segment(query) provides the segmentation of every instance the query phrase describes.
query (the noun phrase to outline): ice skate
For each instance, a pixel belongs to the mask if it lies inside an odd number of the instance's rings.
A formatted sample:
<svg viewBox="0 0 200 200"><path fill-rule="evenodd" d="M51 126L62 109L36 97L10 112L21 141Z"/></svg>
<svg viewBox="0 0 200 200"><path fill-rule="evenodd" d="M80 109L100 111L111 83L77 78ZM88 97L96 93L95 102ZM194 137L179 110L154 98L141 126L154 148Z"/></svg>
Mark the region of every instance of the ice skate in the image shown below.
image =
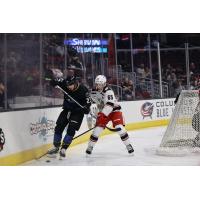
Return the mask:
<svg viewBox="0 0 200 200"><path fill-rule="evenodd" d="M52 149L48 150L47 155L47 157L52 158L56 158L57 156L58 150L59 152L59 147L53 147Z"/></svg>
<svg viewBox="0 0 200 200"><path fill-rule="evenodd" d="M60 160L61 160L66 157L66 149L62 148L59 153L60 155Z"/></svg>
<svg viewBox="0 0 200 200"><path fill-rule="evenodd" d="M126 146L127 149L129 154L133 153L134 151L134 150L131 144L130 144Z"/></svg>
<svg viewBox="0 0 200 200"><path fill-rule="evenodd" d="M91 154L92 154L93 147L92 146L88 146L86 150L86 154L90 155Z"/></svg>

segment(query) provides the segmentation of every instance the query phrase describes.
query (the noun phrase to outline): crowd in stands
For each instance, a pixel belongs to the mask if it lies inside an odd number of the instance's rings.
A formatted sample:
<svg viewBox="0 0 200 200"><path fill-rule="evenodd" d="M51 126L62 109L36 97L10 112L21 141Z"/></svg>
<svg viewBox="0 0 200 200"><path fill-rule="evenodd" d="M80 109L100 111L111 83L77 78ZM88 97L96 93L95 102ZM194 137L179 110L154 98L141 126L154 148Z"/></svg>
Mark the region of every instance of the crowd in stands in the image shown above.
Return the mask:
<svg viewBox="0 0 200 200"><path fill-rule="evenodd" d="M81 55L75 49L70 46L64 46L63 43L64 34L44 34L43 36L42 63L43 69L40 68L40 50L39 35L35 34L27 36L22 34L16 37L12 36L7 37L10 41L8 46L7 59L7 96L9 99L13 99L18 96L40 95L42 84L42 91L44 96L57 97L61 97L62 93L50 87L47 78L51 69L60 69L64 74L64 76L73 75L79 77L79 80L91 88L93 84L95 75L97 75L102 69L94 62L92 63L88 61L83 64L83 60ZM149 66L140 61L134 64L134 76L122 76L118 81L116 73L115 75L107 73L111 67L105 67L105 71L107 76L108 82L112 87L116 86L115 90L121 89L121 100L127 101L134 100L155 98L151 91L151 78L158 81L159 79L159 72L157 63L152 58L152 74ZM169 97L175 97L182 89L186 89L187 81L185 64L183 58L181 63L176 62L176 53L172 58L162 59L162 80L168 85ZM189 68L190 70L190 89L200 88L200 69L198 59L194 62L190 62ZM4 87L3 77L5 76L3 55L1 55L0 62L0 107L5 107L4 99L5 85ZM119 61L122 68L122 73L126 72L131 74L132 70L131 65L123 61Z"/></svg>
<svg viewBox="0 0 200 200"><path fill-rule="evenodd" d="M167 84L168 90L168 97L176 97L176 96L181 90L185 89L191 89L200 88L200 68L196 63L192 62L189 65L189 76L190 86L189 88L187 87L187 83L186 68L184 63L179 64L175 63L171 64L163 64L162 67L162 78L163 84ZM132 101L135 97L135 99L146 99L151 98L150 88L151 82L151 76L150 67L146 66L142 63L137 66L136 66L134 71L135 75L134 95L134 97L132 97ZM158 82L152 84L159 84L158 79L159 81L159 73L158 66L153 64L152 69L152 79ZM124 99L128 99L130 98L126 98ZM128 82L127 79L126 82ZM149 85L149 87L146 86Z"/></svg>
<svg viewBox="0 0 200 200"><path fill-rule="evenodd" d="M163 80L167 82L169 85L170 90L171 88L171 96L176 96L181 90L186 89L194 89L199 87L200 85L200 70L195 63L191 62L189 66L189 74L190 86L191 87L187 88L187 82L186 71L185 66L176 66L176 67L171 64L168 64L163 70Z"/></svg>

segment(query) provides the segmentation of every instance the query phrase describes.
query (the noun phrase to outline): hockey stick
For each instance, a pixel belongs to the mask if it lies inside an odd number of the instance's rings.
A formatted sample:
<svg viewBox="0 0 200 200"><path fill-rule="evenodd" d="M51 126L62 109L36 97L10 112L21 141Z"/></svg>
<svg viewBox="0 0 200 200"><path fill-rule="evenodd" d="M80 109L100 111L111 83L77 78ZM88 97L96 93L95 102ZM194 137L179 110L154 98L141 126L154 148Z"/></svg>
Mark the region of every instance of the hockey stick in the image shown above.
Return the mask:
<svg viewBox="0 0 200 200"><path fill-rule="evenodd" d="M75 137L74 137L72 141L83 135L92 130L96 127L94 125L94 127L89 129ZM48 152L45 153L40 156L36 158L35 159L35 160L39 160L40 159L46 155L47 155Z"/></svg>
<svg viewBox="0 0 200 200"><path fill-rule="evenodd" d="M74 140L81 136L94 129L96 126L94 126L94 127L89 129L81 134L73 138L73 140Z"/></svg>
<svg viewBox="0 0 200 200"><path fill-rule="evenodd" d="M70 95L64 90L59 86L57 86L55 87L59 89L64 93L73 101L80 107L83 109L85 108L79 103ZM121 130L121 128L113 128L115 129L111 128L110 128L106 126L107 129L113 132L117 132ZM94 117L93 114L92 117Z"/></svg>
<svg viewBox="0 0 200 200"><path fill-rule="evenodd" d="M73 101L80 107L83 109L85 108L71 96L64 90L59 86L58 85L54 88L58 88L59 89L64 93Z"/></svg>

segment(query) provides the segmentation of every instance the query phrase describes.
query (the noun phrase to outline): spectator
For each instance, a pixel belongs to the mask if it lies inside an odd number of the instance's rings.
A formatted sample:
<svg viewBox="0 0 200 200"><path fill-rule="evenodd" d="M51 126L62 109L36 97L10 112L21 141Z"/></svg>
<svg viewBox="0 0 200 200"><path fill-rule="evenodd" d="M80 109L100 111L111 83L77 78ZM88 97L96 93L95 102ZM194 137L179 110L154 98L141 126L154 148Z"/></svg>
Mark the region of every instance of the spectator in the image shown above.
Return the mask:
<svg viewBox="0 0 200 200"><path fill-rule="evenodd" d="M145 76L145 71L144 67L145 69L144 64L142 64L137 68L137 72L136 70L138 76L142 78L146 77Z"/></svg>
<svg viewBox="0 0 200 200"><path fill-rule="evenodd" d="M194 74L198 73L198 70L195 64L192 62L192 64L191 62L189 67L190 69L190 73L191 75Z"/></svg>
<svg viewBox="0 0 200 200"><path fill-rule="evenodd" d="M173 90L174 88L174 95L172 96L176 97L184 88L182 85L182 84L181 80L179 80L175 81L172 85Z"/></svg>
<svg viewBox="0 0 200 200"><path fill-rule="evenodd" d="M144 74L145 78L150 79L151 77L150 69L147 67L145 67L144 70Z"/></svg>
<svg viewBox="0 0 200 200"><path fill-rule="evenodd" d="M172 72L171 74L171 78L173 83L177 81L177 77L175 72Z"/></svg>
<svg viewBox="0 0 200 200"><path fill-rule="evenodd" d="M135 94L133 82L132 80L129 80L129 85L130 89L132 92L132 97L135 98Z"/></svg>
<svg viewBox="0 0 200 200"><path fill-rule="evenodd" d="M145 82L146 75L145 71L145 67L144 64L142 64L137 68L136 72L138 77L138 81L142 84L146 83Z"/></svg>
<svg viewBox="0 0 200 200"><path fill-rule="evenodd" d="M191 89L199 89L200 83L200 78L198 76L194 76L193 80L191 80Z"/></svg>
<svg viewBox="0 0 200 200"><path fill-rule="evenodd" d="M2 82L0 80L0 109L5 108L4 100L4 96L5 88Z"/></svg>
<svg viewBox="0 0 200 200"><path fill-rule="evenodd" d="M122 83L121 85L122 89L122 93L124 100L133 100L134 95L133 92L133 82L126 77Z"/></svg>

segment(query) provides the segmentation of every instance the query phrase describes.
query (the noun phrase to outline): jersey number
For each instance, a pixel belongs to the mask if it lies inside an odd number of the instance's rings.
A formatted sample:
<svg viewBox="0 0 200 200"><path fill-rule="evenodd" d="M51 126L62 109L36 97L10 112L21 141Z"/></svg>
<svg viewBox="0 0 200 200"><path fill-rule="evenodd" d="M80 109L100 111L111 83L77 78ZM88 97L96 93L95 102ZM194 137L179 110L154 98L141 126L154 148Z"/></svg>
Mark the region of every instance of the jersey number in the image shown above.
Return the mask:
<svg viewBox="0 0 200 200"><path fill-rule="evenodd" d="M113 95L108 95L108 100L113 100Z"/></svg>
<svg viewBox="0 0 200 200"><path fill-rule="evenodd" d="M88 104L90 104L91 103L91 99L90 98L86 98L87 105Z"/></svg>
<svg viewBox="0 0 200 200"><path fill-rule="evenodd" d="M4 144L5 143L5 139L4 134L1 130L0 135L0 144Z"/></svg>

